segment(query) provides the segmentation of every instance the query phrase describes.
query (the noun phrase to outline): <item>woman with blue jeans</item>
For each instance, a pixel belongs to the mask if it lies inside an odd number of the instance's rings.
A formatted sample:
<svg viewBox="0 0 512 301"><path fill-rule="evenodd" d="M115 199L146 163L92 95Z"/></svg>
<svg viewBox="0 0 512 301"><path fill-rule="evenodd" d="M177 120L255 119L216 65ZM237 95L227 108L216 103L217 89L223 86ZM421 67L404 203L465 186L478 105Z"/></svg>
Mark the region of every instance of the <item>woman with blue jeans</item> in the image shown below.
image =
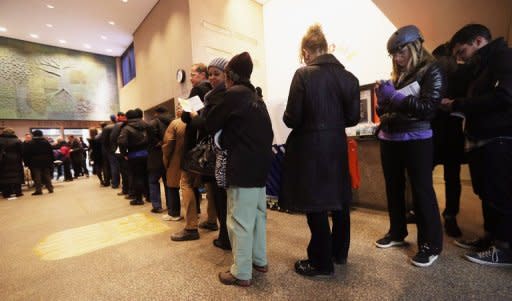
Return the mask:
<svg viewBox="0 0 512 301"><path fill-rule="evenodd" d="M417 241L419 252L411 259L414 265L422 267L430 266L438 257L442 249L442 226L432 179L433 153L432 131L430 123L445 92L445 76L433 58L422 45L423 37L416 26L410 25L398 29L390 38L387 45L388 51L393 61L392 81L379 81L376 89L378 104L377 112L381 120L378 136L381 142L381 159L386 185L386 192L390 221L390 230L384 237L376 241L376 247L383 248L405 245L404 239L407 235L407 229L405 199L405 175L406 171L412 187L414 209L416 214L418 234ZM409 92L396 91L405 87L413 88Z"/></svg>

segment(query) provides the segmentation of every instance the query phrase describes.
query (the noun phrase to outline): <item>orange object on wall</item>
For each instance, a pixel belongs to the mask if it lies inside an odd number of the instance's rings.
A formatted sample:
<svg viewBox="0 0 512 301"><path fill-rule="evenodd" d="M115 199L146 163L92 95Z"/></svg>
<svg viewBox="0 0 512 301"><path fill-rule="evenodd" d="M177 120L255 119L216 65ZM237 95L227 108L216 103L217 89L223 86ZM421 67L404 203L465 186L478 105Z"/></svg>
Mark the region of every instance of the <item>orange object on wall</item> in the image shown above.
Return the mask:
<svg viewBox="0 0 512 301"><path fill-rule="evenodd" d="M358 189L360 186L360 177L358 161L357 148L357 143L354 138L349 138L347 139L348 151L349 171L351 179L351 185L352 189Z"/></svg>

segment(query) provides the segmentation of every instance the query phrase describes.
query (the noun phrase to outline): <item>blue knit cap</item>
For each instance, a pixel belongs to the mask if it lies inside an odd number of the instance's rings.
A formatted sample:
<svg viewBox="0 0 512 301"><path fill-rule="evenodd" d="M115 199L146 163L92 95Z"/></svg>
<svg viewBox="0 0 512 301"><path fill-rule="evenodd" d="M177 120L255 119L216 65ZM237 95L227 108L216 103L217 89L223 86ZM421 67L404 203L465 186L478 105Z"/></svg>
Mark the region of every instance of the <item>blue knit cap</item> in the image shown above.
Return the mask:
<svg viewBox="0 0 512 301"><path fill-rule="evenodd" d="M221 71L225 71L224 70L228 62L228 60L224 58L220 57L216 58L215 58L209 63L208 68L208 69L211 67L215 67L221 70Z"/></svg>

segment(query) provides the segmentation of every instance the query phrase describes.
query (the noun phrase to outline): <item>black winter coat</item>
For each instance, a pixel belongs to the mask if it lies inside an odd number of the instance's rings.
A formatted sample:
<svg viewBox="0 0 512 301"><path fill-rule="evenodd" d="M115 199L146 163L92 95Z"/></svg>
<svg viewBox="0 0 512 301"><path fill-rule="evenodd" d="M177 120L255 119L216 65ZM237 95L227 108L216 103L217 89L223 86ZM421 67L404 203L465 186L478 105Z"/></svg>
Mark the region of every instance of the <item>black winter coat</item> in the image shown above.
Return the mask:
<svg viewBox="0 0 512 301"><path fill-rule="evenodd" d="M446 74L438 64L434 61L425 60L418 65L416 70L412 71L410 74L394 84L397 90L417 81L420 86L420 92L418 96L410 95L400 102L389 102L385 105L378 106L377 112L380 116L380 128L388 133L410 132L420 130L426 130L431 129L431 121L435 116L440 103L442 99L446 94Z"/></svg>
<svg viewBox="0 0 512 301"><path fill-rule="evenodd" d="M122 128L118 140L118 144L120 149L120 153L124 156L126 156L130 153L141 151L147 151L149 146L149 135L148 137L149 126L146 122L139 118L133 119L128 119L125 124Z"/></svg>
<svg viewBox="0 0 512 301"><path fill-rule="evenodd" d="M24 177L22 159L22 143L16 135L10 135L4 133L0 135L0 156L2 157L0 161L0 184L20 184L24 183Z"/></svg>
<svg viewBox="0 0 512 301"><path fill-rule="evenodd" d="M237 84L228 89L224 95L224 100L212 108L206 119L206 128L208 133L215 133L222 128L221 143L222 148L227 150L226 180L229 186L242 187L264 187L271 163L272 157L272 147L273 133L270 118L263 100L259 97L251 84Z"/></svg>
<svg viewBox="0 0 512 301"><path fill-rule="evenodd" d="M165 132L172 119L171 114L161 114L149 122L149 152L148 159L147 163L148 171L155 172L164 172L163 158L162 149L162 143Z"/></svg>
<svg viewBox="0 0 512 301"><path fill-rule="evenodd" d="M498 38L478 50L472 60L473 72L473 79L469 86L467 96L463 98L456 98L453 104L453 111L464 112L466 119L466 134L469 138L478 139L487 139L502 136L512 137L512 48L509 48L503 38Z"/></svg>
<svg viewBox="0 0 512 301"><path fill-rule="evenodd" d="M54 159L53 150L51 145L48 140L42 137L35 137L25 145L23 157L26 165L30 168L52 168Z"/></svg>
<svg viewBox="0 0 512 301"><path fill-rule="evenodd" d="M347 143L345 131L345 127L356 125L360 118L360 96L358 79L344 68L342 64L331 54L326 54L318 57L309 65L298 69L295 73L291 85L286 109L282 120L292 130L286 142L286 151L283 165L282 184L279 199L280 206L285 209L306 212L316 212L328 210L339 210L352 198L348 166Z"/></svg>

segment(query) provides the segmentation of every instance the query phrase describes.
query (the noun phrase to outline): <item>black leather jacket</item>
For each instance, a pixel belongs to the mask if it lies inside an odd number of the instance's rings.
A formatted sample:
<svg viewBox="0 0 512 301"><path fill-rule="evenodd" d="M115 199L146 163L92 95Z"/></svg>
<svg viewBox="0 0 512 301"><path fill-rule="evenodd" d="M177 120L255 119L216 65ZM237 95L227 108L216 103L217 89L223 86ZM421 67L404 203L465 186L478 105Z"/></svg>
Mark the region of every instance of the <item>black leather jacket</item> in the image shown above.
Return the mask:
<svg viewBox="0 0 512 301"><path fill-rule="evenodd" d="M432 128L430 122L434 117L439 104L446 92L446 75L440 66L435 62L425 61L417 66L417 70L394 84L397 90L417 81L420 86L420 92L418 96L409 95L402 102L390 102L384 106L380 106L377 110L381 120L380 129L388 133L409 132L420 130L424 130Z"/></svg>

